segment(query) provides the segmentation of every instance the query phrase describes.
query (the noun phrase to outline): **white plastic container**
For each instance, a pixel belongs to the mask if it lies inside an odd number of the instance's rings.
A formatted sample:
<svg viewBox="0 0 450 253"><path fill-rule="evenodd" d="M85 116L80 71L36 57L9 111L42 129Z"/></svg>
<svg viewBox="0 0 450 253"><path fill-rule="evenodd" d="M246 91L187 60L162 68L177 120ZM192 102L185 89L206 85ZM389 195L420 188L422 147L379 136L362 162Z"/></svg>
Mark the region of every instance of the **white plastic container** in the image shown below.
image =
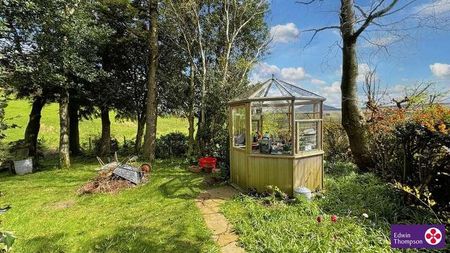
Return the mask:
<svg viewBox="0 0 450 253"><path fill-rule="evenodd" d="M294 196L304 196L307 198L305 199L311 200L312 196L312 194L311 190L305 187L299 187L294 189Z"/></svg>
<svg viewBox="0 0 450 253"><path fill-rule="evenodd" d="M23 175L27 174L32 173L33 169L33 163L32 158L27 158L29 159L14 161L14 165L15 171L17 175Z"/></svg>

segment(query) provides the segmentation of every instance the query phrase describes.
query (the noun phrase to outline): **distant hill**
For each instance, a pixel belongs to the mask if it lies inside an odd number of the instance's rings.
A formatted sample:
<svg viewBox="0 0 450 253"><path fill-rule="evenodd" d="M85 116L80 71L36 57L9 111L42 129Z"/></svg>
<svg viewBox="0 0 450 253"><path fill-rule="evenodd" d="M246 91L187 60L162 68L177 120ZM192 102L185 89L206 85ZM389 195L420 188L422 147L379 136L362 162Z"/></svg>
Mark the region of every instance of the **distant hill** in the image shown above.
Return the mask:
<svg viewBox="0 0 450 253"><path fill-rule="evenodd" d="M297 112L308 112L313 110L313 105L311 104L307 105L306 105L298 107L294 110ZM334 107L332 106L323 104L323 110L326 111L339 111L340 113L341 109L339 108Z"/></svg>
<svg viewBox="0 0 450 253"><path fill-rule="evenodd" d="M338 108L328 105L324 104L323 106L323 110L326 111L342 111L340 110L342 109Z"/></svg>

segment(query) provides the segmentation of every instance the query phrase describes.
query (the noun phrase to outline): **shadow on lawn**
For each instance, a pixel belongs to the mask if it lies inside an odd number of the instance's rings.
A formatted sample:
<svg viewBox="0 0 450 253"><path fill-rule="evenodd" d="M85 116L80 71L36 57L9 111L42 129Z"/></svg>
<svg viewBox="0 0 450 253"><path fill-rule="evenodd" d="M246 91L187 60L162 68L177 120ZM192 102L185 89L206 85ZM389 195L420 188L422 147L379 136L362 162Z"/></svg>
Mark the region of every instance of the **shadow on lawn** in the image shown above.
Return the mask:
<svg viewBox="0 0 450 253"><path fill-rule="evenodd" d="M179 238L186 238L183 234L184 229L161 229L164 231L155 230L139 226L131 226L127 227L123 227L108 235L95 238L84 246L79 252L161 252L202 252L206 250L202 248L203 243L209 239L201 236L182 240ZM159 236L165 233L170 233L173 235L162 238Z"/></svg>
<svg viewBox="0 0 450 253"><path fill-rule="evenodd" d="M201 183L202 177L192 174L180 174L164 183L159 186L159 190L163 195L165 197L170 198L191 199L196 198L199 193L203 188Z"/></svg>
<svg viewBox="0 0 450 253"><path fill-rule="evenodd" d="M55 234L47 236L42 236L34 237L30 239L25 242L25 245L27 245L26 250L29 252L34 252L38 253L45 252L66 252L66 251L65 247L59 244L59 240L63 239L64 234Z"/></svg>
<svg viewBox="0 0 450 253"><path fill-rule="evenodd" d="M160 234L163 231L158 231L138 226L131 226L118 229L114 233L96 238L94 238L77 249L69 249L60 243L64 240L64 234L55 234L47 236L42 236L31 238L25 242L27 252L34 252L38 253L42 252L140 252L189 252L204 252L203 243L210 239L199 236L192 238L181 240L178 238L185 238L182 232L186 230L180 230L171 236L162 239L156 235Z"/></svg>

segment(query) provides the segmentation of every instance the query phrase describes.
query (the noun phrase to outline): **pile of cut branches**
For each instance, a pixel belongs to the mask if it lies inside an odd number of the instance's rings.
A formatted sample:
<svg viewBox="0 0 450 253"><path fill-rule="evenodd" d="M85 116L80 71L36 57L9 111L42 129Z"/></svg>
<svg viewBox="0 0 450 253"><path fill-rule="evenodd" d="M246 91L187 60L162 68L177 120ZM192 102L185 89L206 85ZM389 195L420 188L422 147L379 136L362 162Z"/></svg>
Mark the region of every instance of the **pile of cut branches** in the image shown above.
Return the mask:
<svg viewBox="0 0 450 253"><path fill-rule="evenodd" d="M116 193L121 190L127 188L134 187L137 185L128 179L121 177L114 173L117 168L122 164L116 161L107 164L103 164L97 176L77 190L77 194L81 195L95 193ZM141 176L139 185L140 184L148 182L148 180L151 168L149 164L142 164L138 170Z"/></svg>

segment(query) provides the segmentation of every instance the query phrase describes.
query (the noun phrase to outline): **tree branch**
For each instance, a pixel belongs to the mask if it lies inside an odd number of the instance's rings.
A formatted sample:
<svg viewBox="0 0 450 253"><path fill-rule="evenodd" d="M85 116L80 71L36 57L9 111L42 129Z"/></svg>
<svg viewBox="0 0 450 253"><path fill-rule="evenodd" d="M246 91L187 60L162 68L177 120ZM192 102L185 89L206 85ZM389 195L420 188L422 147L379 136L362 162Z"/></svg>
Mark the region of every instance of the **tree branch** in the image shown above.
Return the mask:
<svg viewBox="0 0 450 253"><path fill-rule="evenodd" d="M310 1L296 1L296 3L307 5L311 4L315 2L318 0L308 0ZM319 0L318 1L322 1L323 0Z"/></svg>
<svg viewBox="0 0 450 253"><path fill-rule="evenodd" d="M361 6L355 4L355 8L359 11L364 18L367 18L368 16L366 12L361 8L363 7L359 7Z"/></svg>
<svg viewBox="0 0 450 253"><path fill-rule="evenodd" d="M309 29L302 31L305 32L313 32L313 34L309 41L308 42L305 47L309 45L314 39L317 34L322 31L332 29L340 29L340 26L334 25L332 26L327 26L319 28Z"/></svg>
<svg viewBox="0 0 450 253"><path fill-rule="evenodd" d="M397 4L399 0L392 0L392 2L386 7L378 11L376 11L382 4L385 1L383 0L378 3L378 4L369 14L364 22L361 26L357 31L352 34L353 38L355 39L371 24L373 20L388 14L391 9Z"/></svg>

